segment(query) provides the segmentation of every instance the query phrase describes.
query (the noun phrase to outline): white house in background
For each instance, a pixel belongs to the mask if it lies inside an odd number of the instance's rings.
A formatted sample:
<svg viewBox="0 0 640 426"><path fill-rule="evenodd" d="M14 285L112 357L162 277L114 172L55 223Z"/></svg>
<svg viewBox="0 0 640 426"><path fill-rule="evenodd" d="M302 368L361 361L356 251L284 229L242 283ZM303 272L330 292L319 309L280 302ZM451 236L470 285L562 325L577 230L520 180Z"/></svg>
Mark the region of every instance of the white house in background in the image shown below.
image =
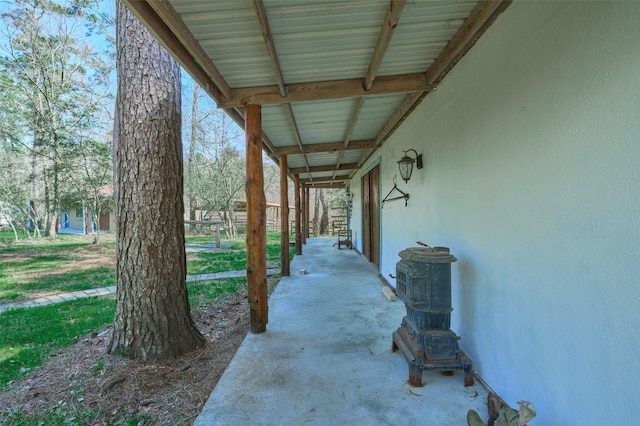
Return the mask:
<svg viewBox="0 0 640 426"><path fill-rule="evenodd" d="M103 206L99 218L98 223L91 219L90 208L91 196L88 197L60 212L59 219L59 232L75 233L79 233L87 235L95 232L99 228L100 232L104 232L115 231L115 222L113 193L113 186L105 186L98 189L98 197L104 200Z"/></svg>

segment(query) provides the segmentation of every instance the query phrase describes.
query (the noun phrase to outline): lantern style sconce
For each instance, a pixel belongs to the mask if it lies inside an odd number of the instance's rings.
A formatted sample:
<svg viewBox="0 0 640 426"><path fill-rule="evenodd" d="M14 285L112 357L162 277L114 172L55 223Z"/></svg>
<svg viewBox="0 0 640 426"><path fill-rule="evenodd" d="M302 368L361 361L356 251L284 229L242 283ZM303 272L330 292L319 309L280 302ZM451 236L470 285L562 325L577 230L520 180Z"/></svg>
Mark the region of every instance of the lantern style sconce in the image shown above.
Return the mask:
<svg viewBox="0 0 640 426"><path fill-rule="evenodd" d="M414 149L410 149L402 152L406 154L398 161L399 171L402 179L407 183L411 177L413 169L413 164L416 163L417 169L423 169L422 154L417 153ZM407 155L408 151L413 151L415 158L413 158Z"/></svg>
<svg viewBox="0 0 640 426"><path fill-rule="evenodd" d="M346 194L347 208L350 209L352 208L353 193L350 191L350 187L347 186L346 189Z"/></svg>

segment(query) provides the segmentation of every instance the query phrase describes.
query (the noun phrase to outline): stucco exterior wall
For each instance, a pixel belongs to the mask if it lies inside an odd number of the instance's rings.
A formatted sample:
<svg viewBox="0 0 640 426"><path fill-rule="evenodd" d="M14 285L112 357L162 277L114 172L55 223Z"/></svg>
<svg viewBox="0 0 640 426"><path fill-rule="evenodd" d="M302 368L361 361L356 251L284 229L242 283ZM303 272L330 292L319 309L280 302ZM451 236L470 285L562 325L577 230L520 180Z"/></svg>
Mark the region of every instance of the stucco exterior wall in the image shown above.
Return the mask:
<svg viewBox="0 0 640 426"><path fill-rule="evenodd" d="M462 337L461 345L473 360L480 376L514 407L519 399L532 400L539 412L532 425L579 425L636 424L640 358L640 33L640 2L533 2L515 1L437 89L429 96L363 168L380 157L381 199L391 188L396 174L399 187L411 195L408 208L402 201L387 203L382 210L381 274L395 273L398 251L419 241L449 247L458 260L452 265L453 305L452 329ZM409 147L424 155L425 169L416 171L407 185L400 180L396 162ZM350 184L355 196L353 225L357 248L361 250L360 174Z"/></svg>

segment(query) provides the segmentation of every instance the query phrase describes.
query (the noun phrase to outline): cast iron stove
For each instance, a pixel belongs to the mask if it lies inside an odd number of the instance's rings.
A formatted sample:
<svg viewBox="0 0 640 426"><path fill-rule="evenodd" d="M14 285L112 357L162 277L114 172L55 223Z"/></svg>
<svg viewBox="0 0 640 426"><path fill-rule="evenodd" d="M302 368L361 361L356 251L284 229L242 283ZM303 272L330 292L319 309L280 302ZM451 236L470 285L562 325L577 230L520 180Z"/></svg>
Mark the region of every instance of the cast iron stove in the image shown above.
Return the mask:
<svg viewBox="0 0 640 426"><path fill-rule="evenodd" d="M457 260L446 247L437 247L433 248L426 246L405 249L399 253L401 259L396 266L396 275L397 295L405 304L407 313L397 331L393 332L392 351L400 349L409 364L409 381L412 386L422 386L422 374L424 370L437 370L448 376L455 370L463 370L465 387L473 385L472 362L458 346L459 337L450 329L451 305L451 263Z"/></svg>

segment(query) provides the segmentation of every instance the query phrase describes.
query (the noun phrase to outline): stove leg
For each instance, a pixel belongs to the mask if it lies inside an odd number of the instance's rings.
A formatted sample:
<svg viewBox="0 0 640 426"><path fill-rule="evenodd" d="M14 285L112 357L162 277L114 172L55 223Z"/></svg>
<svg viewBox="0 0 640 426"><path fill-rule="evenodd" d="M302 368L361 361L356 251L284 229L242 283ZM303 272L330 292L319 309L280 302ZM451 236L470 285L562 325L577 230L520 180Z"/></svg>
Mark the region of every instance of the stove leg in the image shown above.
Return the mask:
<svg viewBox="0 0 640 426"><path fill-rule="evenodd" d="M474 384L473 372L472 365L472 361L464 353L460 358L463 369L465 375L464 380L464 386L466 387L473 386Z"/></svg>
<svg viewBox="0 0 640 426"><path fill-rule="evenodd" d="M409 363L409 383L411 386L418 387L422 387L422 373L423 371L421 367L413 363Z"/></svg>

